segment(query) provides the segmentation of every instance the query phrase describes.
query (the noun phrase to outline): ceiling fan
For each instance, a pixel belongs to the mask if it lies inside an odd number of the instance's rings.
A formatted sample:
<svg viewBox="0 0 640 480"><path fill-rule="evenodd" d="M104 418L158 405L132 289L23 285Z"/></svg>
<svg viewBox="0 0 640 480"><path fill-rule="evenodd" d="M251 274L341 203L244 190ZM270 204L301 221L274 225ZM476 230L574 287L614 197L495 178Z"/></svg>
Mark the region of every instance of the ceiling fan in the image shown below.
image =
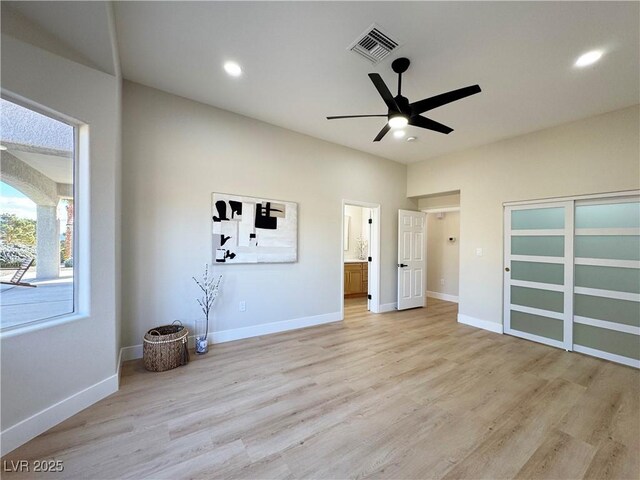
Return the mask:
<svg viewBox="0 0 640 480"><path fill-rule="evenodd" d="M392 129L402 128L408 125L427 129L446 134L452 133L453 129L447 126L425 117L420 114L477 93L481 92L479 85L472 85L411 103L407 98L401 95L402 75L409 67L411 61L407 58L402 57L393 61L391 66L394 72L398 74L398 95L394 98L379 74L370 72L369 76L388 108L388 114L333 116L326 117L329 120L351 118L376 117L387 117L388 121L373 141L378 142Z"/></svg>

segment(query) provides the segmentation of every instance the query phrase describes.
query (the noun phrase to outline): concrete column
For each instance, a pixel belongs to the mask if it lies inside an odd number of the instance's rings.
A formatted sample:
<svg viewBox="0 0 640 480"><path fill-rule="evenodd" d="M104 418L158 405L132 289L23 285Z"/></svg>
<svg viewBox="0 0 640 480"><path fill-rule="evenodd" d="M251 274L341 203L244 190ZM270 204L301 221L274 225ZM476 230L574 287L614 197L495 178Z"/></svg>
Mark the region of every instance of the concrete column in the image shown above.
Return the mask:
<svg viewBox="0 0 640 480"><path fill-rule="evenodd" d="M38 279L42 279L55 278L59 277L60 253L59 225L57 219L56 206L37 205L36 244L36 273Z"/></svg>

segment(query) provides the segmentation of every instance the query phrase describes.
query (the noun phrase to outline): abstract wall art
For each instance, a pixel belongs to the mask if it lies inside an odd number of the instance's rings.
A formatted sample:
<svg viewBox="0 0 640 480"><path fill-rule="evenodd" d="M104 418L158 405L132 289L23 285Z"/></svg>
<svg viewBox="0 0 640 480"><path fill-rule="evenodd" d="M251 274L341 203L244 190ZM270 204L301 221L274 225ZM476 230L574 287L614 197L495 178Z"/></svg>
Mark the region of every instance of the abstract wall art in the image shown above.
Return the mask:
<svg viewBox="0 0 640 480"><path fill-rule="evenodd" d="M279 263L297 261L297 203L218 193L212 193L213 256L216 263Z"/></svg>

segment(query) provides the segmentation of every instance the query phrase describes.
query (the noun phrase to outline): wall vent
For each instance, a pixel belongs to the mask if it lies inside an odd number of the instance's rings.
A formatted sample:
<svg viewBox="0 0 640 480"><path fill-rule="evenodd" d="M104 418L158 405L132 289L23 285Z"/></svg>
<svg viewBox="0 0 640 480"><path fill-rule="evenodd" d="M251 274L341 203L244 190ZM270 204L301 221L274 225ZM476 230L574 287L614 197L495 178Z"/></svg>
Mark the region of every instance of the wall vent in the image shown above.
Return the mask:
<svg viewBox="0 0 640 480"><path fill-rule="evenodd" d="M374 23L361 34L347 49L358 54L373 64L377 64L400 46L400 42L393 38L378 25Z"/></svg>

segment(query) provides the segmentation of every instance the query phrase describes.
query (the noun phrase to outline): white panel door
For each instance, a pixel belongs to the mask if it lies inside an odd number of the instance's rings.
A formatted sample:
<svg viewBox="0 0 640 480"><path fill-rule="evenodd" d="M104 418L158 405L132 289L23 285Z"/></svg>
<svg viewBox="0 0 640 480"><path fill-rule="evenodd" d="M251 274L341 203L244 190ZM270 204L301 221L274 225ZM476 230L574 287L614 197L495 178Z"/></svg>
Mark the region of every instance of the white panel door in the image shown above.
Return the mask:
<svg viewBox="0 0 640 480"><path fill-rule="evenodd" d="M420 307L425 306L425 282L424 284L426 266L425 249L425 214L421 212L399 210L398 241L398 297L397 306L398 310Z"/></svg>

